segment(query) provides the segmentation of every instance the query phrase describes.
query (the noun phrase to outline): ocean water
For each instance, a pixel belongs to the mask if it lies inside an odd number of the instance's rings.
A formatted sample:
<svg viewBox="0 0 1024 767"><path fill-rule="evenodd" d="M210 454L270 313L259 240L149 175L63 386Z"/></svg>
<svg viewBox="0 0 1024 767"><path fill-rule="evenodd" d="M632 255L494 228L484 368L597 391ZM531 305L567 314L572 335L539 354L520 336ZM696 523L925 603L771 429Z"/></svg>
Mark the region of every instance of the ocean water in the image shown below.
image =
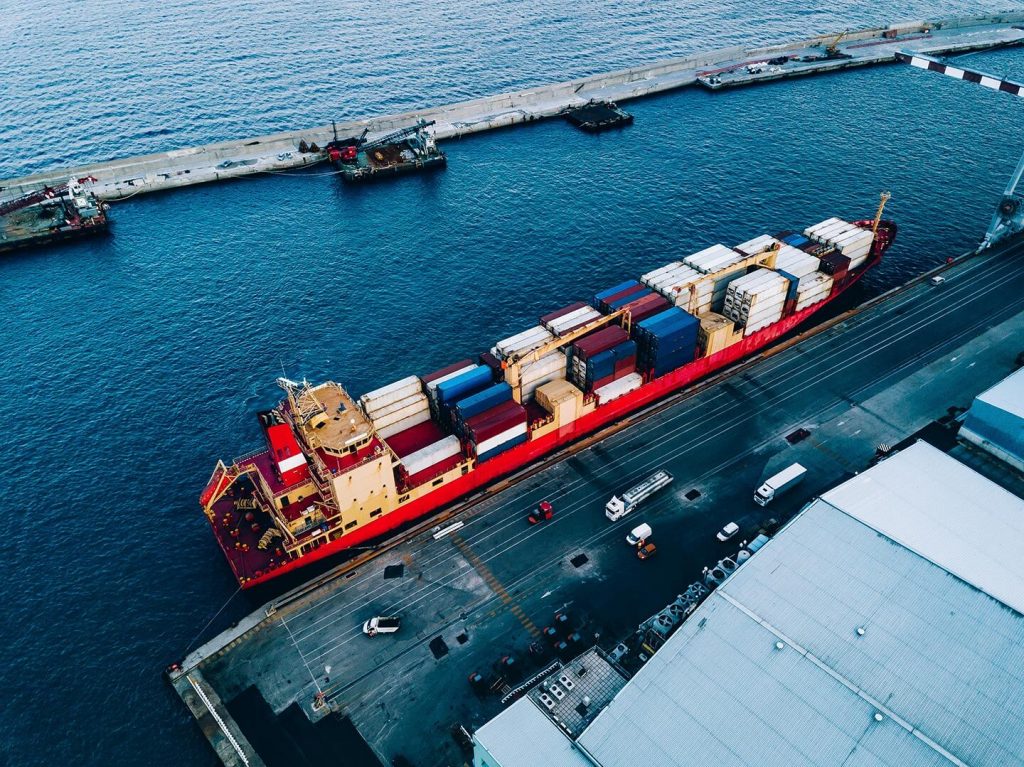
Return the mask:
<svg viewBox="0 0 1024 767"><path fill-rule="evenodd" d="M114 206L111 237L2 257L0 261L0 420L4 425L2 560L6 589L0 672L0 763L15 765L211 765L215 757L159 672L183 654L212 617L218 627L258 605L249 595L239 595L195 501L215 462L259 445L254 410L276 400L275 376L340 379L355 393L468 356L533 323L539 314L715 242L735 243L767 231L801 227L829 216L870 217L882 188L893 192L889 213L901 226L898 243L857 296L874 295L977 243L1020 151L1020 105L1009 97L896 65L717 94L692 89L629 104L637 123L622 131L590 137L555 121L448 142L449 168L441 173L350 189L323 168L136 198ZM172 0L161 4L99 0L62 4L1 1L0 176L437 104L739 43L767 42L898 19L998 10L997 4L955 2L780 4L743 0L725 3L492 0L461 4L415 2L322 4ZM1024 75L1023 54L1010 50L970 56L975 66L1001 74Z"/></svg>

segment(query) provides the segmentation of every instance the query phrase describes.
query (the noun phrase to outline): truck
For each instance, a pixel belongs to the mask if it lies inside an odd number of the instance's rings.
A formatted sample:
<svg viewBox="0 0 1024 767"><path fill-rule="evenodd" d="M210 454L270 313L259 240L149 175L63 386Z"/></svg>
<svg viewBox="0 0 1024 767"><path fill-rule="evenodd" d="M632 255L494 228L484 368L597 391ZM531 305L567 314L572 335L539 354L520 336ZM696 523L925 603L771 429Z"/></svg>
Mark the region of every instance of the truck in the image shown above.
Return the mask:
<svg viewBox="0 0 1024 767"><path fill-rule="evenodd" d="M394 633L398 631L400 627L400 618L397 616L376 616L364 622L362 629L363 633L371 637L380 634Z"/></svg>
<svg viewBox="0 0 1024 767"><path fill-rule="evenodd" d="M659 470L642 481L624 492L621 496L615 495L607 503L605 509L606 516L612 521L617 521L631 512L644 500L670 484L673 480L673 476L665 470Z"/></svg>
<svg viewBox="0 0 1024 767"><path fill-rule="evenodd" d="M777 496L795 486L805 477L807 470L800 463L795 463L770 477L756 490L753 497L755 502L761 506L766 506Z"/></svg>

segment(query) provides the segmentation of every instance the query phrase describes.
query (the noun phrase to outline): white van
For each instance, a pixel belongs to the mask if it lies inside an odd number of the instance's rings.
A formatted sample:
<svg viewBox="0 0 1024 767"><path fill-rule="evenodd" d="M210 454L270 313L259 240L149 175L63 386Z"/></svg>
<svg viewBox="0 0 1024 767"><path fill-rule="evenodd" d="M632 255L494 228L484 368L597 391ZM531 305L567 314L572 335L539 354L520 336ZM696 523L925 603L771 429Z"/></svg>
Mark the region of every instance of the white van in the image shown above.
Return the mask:
<svg viewBox="0 0 1024 767"><path fill-rule="evenodd" d="M627 543L632 546L637 546L643 541L651 537L652 533L652 529L648 524L644 523L630 531L626 538Z"/></svg>

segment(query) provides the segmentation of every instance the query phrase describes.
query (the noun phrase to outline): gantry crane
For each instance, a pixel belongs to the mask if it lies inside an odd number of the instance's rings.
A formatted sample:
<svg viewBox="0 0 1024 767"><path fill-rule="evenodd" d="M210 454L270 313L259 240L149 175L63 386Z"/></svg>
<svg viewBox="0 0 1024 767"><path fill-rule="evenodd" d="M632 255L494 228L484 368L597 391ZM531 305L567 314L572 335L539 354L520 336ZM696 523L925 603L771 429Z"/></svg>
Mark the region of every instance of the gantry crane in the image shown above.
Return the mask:
<svg viewBox="0 0 1024 767"><path fill-rule="evenodd" d="M1024 189L1020 189L1024 171L1024 154L1020 160L1005 189L978 251L984 249L1001 240L1024 231ZM938 59L911 52L897 52L896 56L897 60L915 67L940 73L956 79L981 85L988 88L1024 98L1024 85L980 72L950 65Z"/></svg>

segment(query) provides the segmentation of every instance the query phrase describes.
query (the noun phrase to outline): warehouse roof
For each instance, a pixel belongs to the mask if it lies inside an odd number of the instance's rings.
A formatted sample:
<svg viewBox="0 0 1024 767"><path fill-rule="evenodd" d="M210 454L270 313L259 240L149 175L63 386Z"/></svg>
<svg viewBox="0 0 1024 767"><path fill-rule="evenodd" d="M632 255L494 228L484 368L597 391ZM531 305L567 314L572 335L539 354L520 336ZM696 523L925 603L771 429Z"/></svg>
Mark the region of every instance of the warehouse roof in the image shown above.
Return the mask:
<svg viewBox="0 0 1024 767"><path fill-rule="evenodd" d="M1024 418L1024 367L1001 381L976 397L976 399L1015 415Z"/></svg>
<svg viewBox="0 0 1024 767"><path fill-rule="evenodd" d="M1014 596L995 576L1004 563L1011 579L1021 572L996 551L1024 549L1024 504L930 446L919 442L815 501L704 601L579 737L577 743L603 767L694 762L745 765L880 765L983 764L1024 765L1024 614L1007 606ZM569 740L543 715L526 726L513 722L507 731L520 745L538 742L541 729ZM504 766L544 763L546 759L520 760L512 753ZM991 542L972 530L985 527L992 529Z"/></svg>
<svg viewBox="0 0 1024 767"><path fill-rule="evenodd" d="M889 459L824 494L822 499L1021 613L1024 613L1024 560L1018 548L1007 544L1014 540L1024 544L1024 502L962 464L924 442L918 442Z"/></svg>
<svg viewBox="0 0 1024 767"><path fill-rule="evenodd" d="M501 714L474 732L474 739L486 749L495 762L487 761L488 767L497 767L501 765L549 765L553 767L591 767L591 763L576 748L572 740L564 735L530 698L523 697L504 710Z"/></svg>

